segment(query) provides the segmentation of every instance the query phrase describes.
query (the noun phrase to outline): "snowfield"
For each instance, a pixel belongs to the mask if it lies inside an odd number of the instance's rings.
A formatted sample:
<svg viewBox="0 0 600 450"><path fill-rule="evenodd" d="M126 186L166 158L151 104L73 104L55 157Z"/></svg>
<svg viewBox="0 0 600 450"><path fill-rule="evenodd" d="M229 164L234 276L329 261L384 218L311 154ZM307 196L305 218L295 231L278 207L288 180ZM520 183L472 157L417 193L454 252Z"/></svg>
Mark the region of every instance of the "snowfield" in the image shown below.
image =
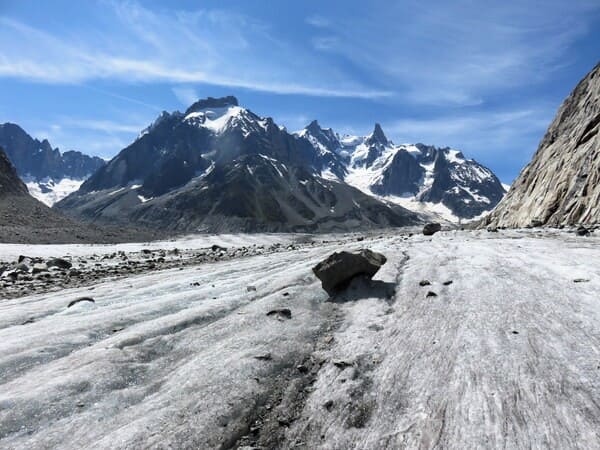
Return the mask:
<svg viewBox="0 0 600 450"><path fill-rule="evenodd" d="M339 242L334 236L320 237L317 246L156 272L53 293L0 301L0 447L9 449L220 448L242 447L323 449L474 448L600 448L600 238L538 231L446 232L429 237L404 235L396 231ZM310 268L334 251L365 248L384 253L389 259L371 283L355 282L347 292L329 301ZM83 296L94 298L67 308L68 303ZM60 251L82 253L81 245ZM276 310L289 307L291 319ZM231 242L243 241L243 236L229 237ZM259 235L248 239L270 240ZM47 247L36 252L47 255Z"/></svg>

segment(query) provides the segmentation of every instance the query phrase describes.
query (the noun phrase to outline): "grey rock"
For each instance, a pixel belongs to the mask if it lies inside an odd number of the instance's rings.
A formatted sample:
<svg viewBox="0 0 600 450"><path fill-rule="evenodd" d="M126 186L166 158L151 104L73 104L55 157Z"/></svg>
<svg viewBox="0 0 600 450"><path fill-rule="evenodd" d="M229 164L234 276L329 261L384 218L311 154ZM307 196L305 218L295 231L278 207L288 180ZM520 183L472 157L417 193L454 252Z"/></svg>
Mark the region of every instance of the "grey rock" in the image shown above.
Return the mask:
<svg viewBox="0 0 600 450"><path fill-rule="evenodd" d="M321 280L323 289L331 296L348 284L351 279L357 276L365 276L371 279L386 261L386 256L367 249L363 249L357 253L352 253L344 251L334 253L325 260L316 265L312 270L317 277Z"/></svg>
<svg viewBox="0 0 600 450"><path fill-rule="evenodd" d="M423 235L427 236L431 236L437 232L441 231L441 224L437 223L427 223L423 228Z"/></svg>
<svg viewBox="0 0 600 450"><path fill-rule="evenodd" d="M521 172L507 195L487 218L483 221L482 225L517 227L524 227L536 221L544 225L553 226L581 224L585 226L600 223L600 63L598 63L578 84L561 106L549 127L531 161Z"/></svg>
<svg viewBox="0 0 600 450"><path fill-rule="evenodd" d="M271 310L265 315L270 316L275 316L281 319L290 319L292 318L292 314L290 309L288 308L282 308L278 309Z"/></svg>
<svg viewBox="0 0 600 450"><path fill-rule="evenodd" d="M72 267L72 263L69 261L65 259L61 258L51 258L46 262L46 266L49 268L55 267L61 269L69 269Z"/></svg>

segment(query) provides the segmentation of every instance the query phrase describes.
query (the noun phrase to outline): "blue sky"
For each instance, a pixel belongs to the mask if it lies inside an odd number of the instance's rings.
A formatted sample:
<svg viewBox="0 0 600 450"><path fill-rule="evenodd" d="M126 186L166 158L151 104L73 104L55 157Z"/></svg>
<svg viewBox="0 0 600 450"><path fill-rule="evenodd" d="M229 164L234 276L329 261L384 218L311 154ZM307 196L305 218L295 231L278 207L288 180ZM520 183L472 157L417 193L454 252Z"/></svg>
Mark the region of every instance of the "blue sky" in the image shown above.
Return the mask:
<svg viewBox="0 0 600 450"><path fill-rule="evenodd" d="M163 110L183 110L196 98L234 94L248 108L296 131L314 119L341 132L367 134L379 121L387 135L397 143L418 142L457 148L493 169L504 182L510 182L528 161L561 102L583 76L598 62L600 55L600 4L599 0L491 1L284 1L144 1L0 0L0 122L13 121L37 138L47 137L53 145L110 158L124 147Z"/></svg>

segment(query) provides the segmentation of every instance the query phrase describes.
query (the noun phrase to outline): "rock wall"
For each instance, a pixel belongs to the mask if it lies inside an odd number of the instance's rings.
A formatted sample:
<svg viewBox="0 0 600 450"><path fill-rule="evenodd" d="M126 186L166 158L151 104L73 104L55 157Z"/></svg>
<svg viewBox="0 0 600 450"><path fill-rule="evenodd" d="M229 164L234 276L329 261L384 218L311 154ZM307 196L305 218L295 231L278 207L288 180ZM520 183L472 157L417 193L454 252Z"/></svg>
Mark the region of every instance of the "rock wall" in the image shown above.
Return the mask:
<svg viewBox="0 0 600 450"><path fill-rule="evenodd" d="M485 225L515 227L547 225L600 224L600 62L578 85L563 103L541 142L531 162L524 168L506 196L485 221Z"/></svg>

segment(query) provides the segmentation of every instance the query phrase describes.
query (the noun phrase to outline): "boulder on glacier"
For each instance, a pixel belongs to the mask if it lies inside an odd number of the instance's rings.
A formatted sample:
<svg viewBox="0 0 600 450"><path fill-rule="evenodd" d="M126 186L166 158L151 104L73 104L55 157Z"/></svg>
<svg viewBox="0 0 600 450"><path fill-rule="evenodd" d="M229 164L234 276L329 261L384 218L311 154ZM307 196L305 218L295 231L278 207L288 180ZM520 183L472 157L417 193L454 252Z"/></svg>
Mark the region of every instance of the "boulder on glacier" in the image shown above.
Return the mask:
<svg viewBox="0 0 600 450"><path fill-rule="evenodd" d="M318 264L312 269L315 275L321 280L323 289L330 295L332 295L347 285L350 280L357 276L365 276L369 279L373 277L387 260L385 256L367 249L363 249L356 253L352 253L344 251L340 252L335 252L326 259Z"/></svg>

